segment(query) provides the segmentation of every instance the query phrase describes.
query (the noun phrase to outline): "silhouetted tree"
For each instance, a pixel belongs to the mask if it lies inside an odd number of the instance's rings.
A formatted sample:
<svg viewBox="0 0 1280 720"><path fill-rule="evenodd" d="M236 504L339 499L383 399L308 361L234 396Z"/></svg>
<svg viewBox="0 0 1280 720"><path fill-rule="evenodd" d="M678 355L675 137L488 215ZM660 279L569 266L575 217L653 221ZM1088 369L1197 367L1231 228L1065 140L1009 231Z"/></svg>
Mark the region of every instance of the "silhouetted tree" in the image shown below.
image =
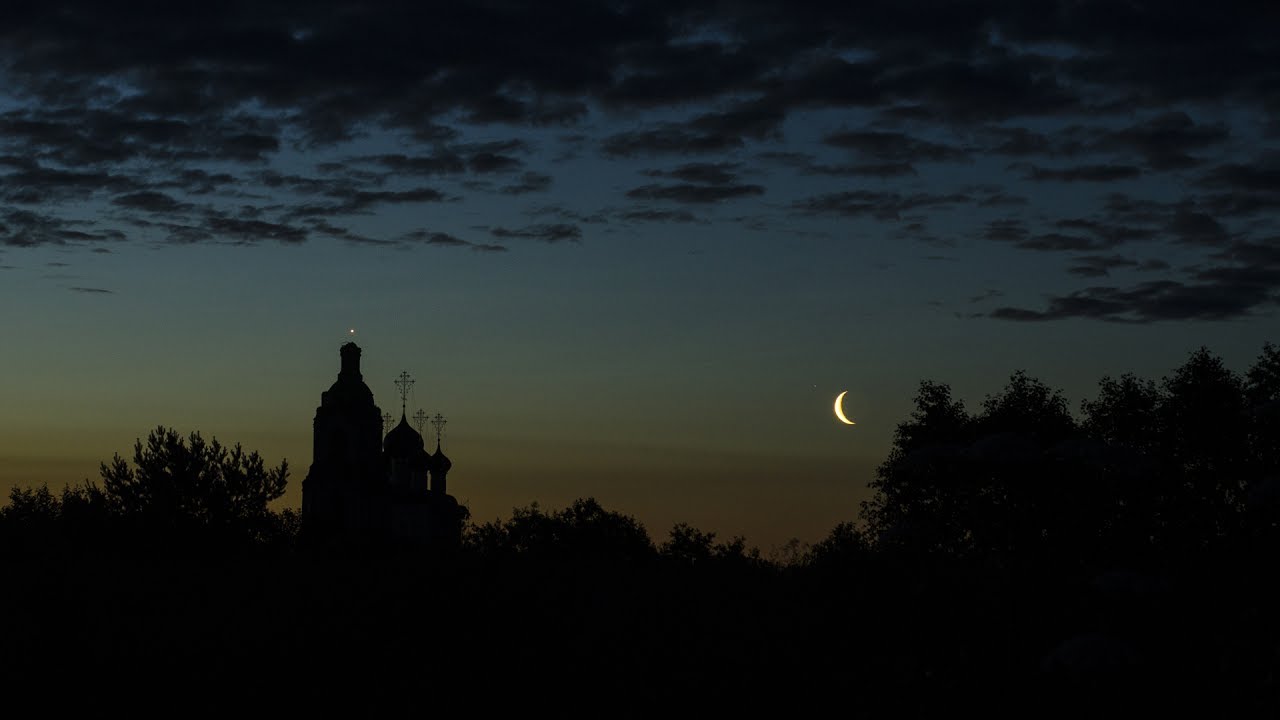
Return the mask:
<svg viewBox="0 0 1280 720"><path fill-rule="evenodd" d="M1138 453L1149 454L1156 451L1160 436L1159 411L1162 401L1162 397L1154 382L1126 373L1117 380L1107 376L1100 380L1097 400L1082 400L1085 428L1091 437L1113 446L1122 446Z"/></svg>
<svg viewBox="0 0 1280 720"><path fill-rule="evenodd" d="M1253 535L1273 548L1280 544L1280 348L1268 343L1245 377L1245 396L1248 403L1251 424L1249 442L1251 456L1255 464L1253 475L1246 491L1246 520Z"/></svg>
<svg viewBox="0 0 1280 720"><path fill-rule="evenodd" d="M61 504L56 496L48 489L46 484L38 488L22 487L14 487L10 490L8 506L0 507L0 519L17 524L29 524L50 523L56 521L61 516Z"/></svg>
<svg viewBox="0 0 1280 720"><path fill-rule="evenodd" d="M970 416L945 385L923 382L911 418L898 427L893 447L871 485L877 494L863 505L863 517L877 546L949 554L993 553L1035 562L1046 560L1090 562L1186 553L1230 546L1245 528L1274 537L1280 526L1280 353L1269 343L1244 379L1227 368L1220 358L1201 347L1159 384L1130 375L1100 380L1097 398L1081 403L1082 421L1074 420L1062 395L1022 373L1015 373L1001 392L987 398L980 414Z"/></svg>
<svg viewBox="0 0 1280 720"><path fill-rule="evenodd" d="M670 530L668 538L659 548L659 553L665 557L687 565L695 565L711 561L715 548L714 542L715 538L715 532L704 532L686 523L678 523Z"/></svg>
<svg viewBox="0 0 1280 720"><path fill-rule="evenodd" d="M692 567L714 563L739 566L760 565L764 563L758 548L748 547L746 539L736 535L726 542L716 543L716 532L705 532L684 522L675 524L669 533L668 539L658 548L660 555L679 564Z"/></svg>
<svg viewBox="0 0 1280 720"><path fill-rule="evenodd" d="M1082 513L1078 490L1081 434L1061 393L1018 371L1002 391L985 399L981 413L971 417L960 402L952 399L948 386L930 382L922 383L911 419L899 426L889 457L879 468L871 486L878 494L863 506L864 519L877 542L890 547L962 555L975 552L1024 553L1059 552L1078 543L1081 534L1090 534L1097 520Z"/></svg>
<svg viewBox="0 0 1280 720"><path fill-rule="evenodd" d="M872 545L864 532L851 522L841 522L834 527L827 537L811 546L805 555L804 560L806 565L823 568L838 568L855 566L864 562L871 555Z"/></svg>
<svg viewBox="0 0 1280 720"><path fill-rule="evenodd" d="M1252 451L1260 466L1260 472L1264 477L1275 478L1280 472L1280 348L1269 343L1264 346L1262 353L1247 373L1245 381L1245 392L1252 420L1252 429L1250 440Z"/></svg>
<svg viewBox="0 0 1280 720"><path fill-rule="evenodd" d="M1079 430L1061 393L1022 373L1016 371L1003 391L985 400L982 413L973 420L978 435L967 451L967 469L976 492L976 502L968 518L968 528L978 548L1008 553L1061 552L1089 533L1095 523L1091 510L1078 501L1093 496L1089 488L1078 487L1081 480L1074 444Z"/></svg>
<svg viewBox="0 0 1280 720"><path fill-rule="evenodd" d="M957 472L964 450L973 434L972 421L961 402L952 398L949 386L924 380L915 399L916 406L909 419L898 426L888 457L877 470L876 477L869 485L877 493L861 507L871 532L881 544L929 551L954 552L967 548L969 537L962 514L970 502L969 489Z"/></svg>
<svg viewBox="0 0 1280 720"><path fill-rule="evenodd" d="M164 525L187 524L208 527L238 527L258 533L272 521L268 503L282 496L287 483L288 469L285 460L276 468L267 468L258 452L245 453L238 443L228 450L215 439L206 442L197 431L184 438L176 430L159 427L148 435L145 445L140 439L134 446L133 467L117 454L109 465L103 462L101 469L104 498L121 514Z"/></svg>
<svg viewBox="0 0 1280 720"><path fill-rule="evenodd" d="M1251 464L1249 456L1249 419L1242 378L1225 367L1221 359L1202 347L1161 384L1164 392L1159 415L1161 466L1164 476L1160 501L1161 535L1185 549L1210 543L1236 530Z"/></svg>
<svg viewBox="0 0 1280 720"><path fill-rule="evenodd" d="M102 530L109 514L108 505L101 490L88 482L80 486L65 486L59 496L55 495L45 484L38 488L14 487L10 492L8 505L0 508L0 523L13 532L29 538L42 537L48 541L52 535L81 536L92 535Z"/></svg>
<svg viewBox="0 0 1280 720"><path fill-rule="evenodd" d="M1095 458L1102 480L1093 488L1100 494L1099 501L1109 506L1111 511L1102 538L1113 556L1134 558L1149 553L1158 534L1161 473L1158 466L1162 455L1161 410L1165 396L1153 381L1126 374L1117 379L1105 377L1100 380L1097 399L1082 401L1083 427L1088 437L1098 445Z"/></svg>
<svg viewBox="0 0 1280 720"><path fill-rule="evenodd" d="M558 511L544 512L536 502L525 508L516 508L508 522L495 521L468 528L465 540L468 547L488 555L513 554L549 558L629 561L653 556L654 548L644 527L633 517L604 509L594 498L579 498L568 507Z"/></svg>

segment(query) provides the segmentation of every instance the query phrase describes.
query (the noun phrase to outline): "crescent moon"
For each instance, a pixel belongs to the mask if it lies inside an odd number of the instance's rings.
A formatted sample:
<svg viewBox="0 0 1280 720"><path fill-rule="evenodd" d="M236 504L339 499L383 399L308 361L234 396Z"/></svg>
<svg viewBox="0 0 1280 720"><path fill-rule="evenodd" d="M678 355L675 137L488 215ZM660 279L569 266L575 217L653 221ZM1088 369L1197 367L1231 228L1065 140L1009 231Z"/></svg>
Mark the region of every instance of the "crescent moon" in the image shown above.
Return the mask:
<svg viewBox="0 0 1280 720"><path fill-rule="evenodd" d="M838 419L843 423L847 425L855 425L856 423L848 419L844 413L842 406L842 402L844 397L848 391L842 391L836 398L834 404L834 412Z"/></svg>

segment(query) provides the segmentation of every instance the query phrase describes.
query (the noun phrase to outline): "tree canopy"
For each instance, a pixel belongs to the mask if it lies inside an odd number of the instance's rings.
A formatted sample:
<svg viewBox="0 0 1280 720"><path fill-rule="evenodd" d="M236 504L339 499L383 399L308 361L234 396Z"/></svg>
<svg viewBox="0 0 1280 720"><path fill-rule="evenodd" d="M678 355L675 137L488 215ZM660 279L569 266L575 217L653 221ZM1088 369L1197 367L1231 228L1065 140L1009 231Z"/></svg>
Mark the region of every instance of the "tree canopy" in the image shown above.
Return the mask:
<svg viewBox="0 0 1280 720"><path fill-rule="evenodd" d="M493 554L509 553L534 557L569 556L581 559L602 558L614 560L632 561L649 556L653 550L647 531L634 517L605 509L593 498L579 498L566 508L545 512L536 501L526 508L516 508L508 522L494 521L469 528L466 539L467 546L478 551Z"/></svg>
<svg viewBox="0 0 1280 720"><path fill-rule="evenodd" d="M1002 391L987 398L980 411L970 414L944 383L922 382L912 416L898 427L892 449L870 485L877 494L863 505L863 519L874 541L886 547L953 554L991 553L1040 561L1049 558L1087 560L1103 553L1113 556L1189 551L1274 531L1274 511L1263 512L1266 499L1276 495L1280 393L1280 353L1269 343L1244 377L1228 369L1221 359L1202 347L1159 383L1129 375L1100 380L1097 398L1082 402L1080 419L1073 418L1063 394L1018 371Z"/></svg>
<svg viewBox="0 0 1280 720"><path fill-rule="evenodd" d="M238 443L231 448L223 447L216 438L206 442L197 431L185 437L172 428L157 427L146 439L135 442L132 466L117 453L109 463L102 463L100 470L106 500L118 513L164 524L192 524L197 526L258 528L270 518L269 503L283 495L287 484L288 469L286 460L273 468L267 467L258 452L245 452Z"/></svg>

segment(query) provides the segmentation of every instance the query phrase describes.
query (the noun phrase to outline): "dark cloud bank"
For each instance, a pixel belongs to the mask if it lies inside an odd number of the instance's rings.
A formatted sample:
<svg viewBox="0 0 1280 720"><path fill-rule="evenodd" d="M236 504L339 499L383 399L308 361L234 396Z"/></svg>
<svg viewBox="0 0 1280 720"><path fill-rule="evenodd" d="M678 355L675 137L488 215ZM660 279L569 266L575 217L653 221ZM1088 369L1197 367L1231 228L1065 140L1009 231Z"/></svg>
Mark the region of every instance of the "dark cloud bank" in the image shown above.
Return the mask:
<svg viewBox="0 0 1280 720"><path fill-rule="evenodd" d="M622 188L609 217L619 223L689 223L724 205L772 203L779 220L827 218L892 223L891 236L955 245L921 220L931 211L966 209L986 228L966 241L1001 243L1021 251L1062 255L1063 281L1092 284L1047 298L1041 308L997 307L988 316L1024 322L1076 317L1128 322L1231 318L1272 311L1280 284L1275 213L1280 207L1280 156L1274 118L1280 110L1280 5L1248 2L966 1L619 3L308 2L182 4L65 2L6 7L0 15L0 247L87 244L100 249L141 236L167 243L302 243L319 236L361 244L419 244L497 253L516 243L582 241L578 222L492 226L480 237L461 237L431 226L377 239L360 230L360 219L392 206L447 207L476 195L544 206L557 187L557 162L528 138L531 129L560 131L572 156L648 162L642 180ZM1007 165L1001 178L985 189L921 185L930 167L972 168L996 158ZM1038 200L1042 187L1106 193L1112 198L1083 217ZM821 110L848 118L803 149L792 147L795 122ZM825 180L828 189L798 199L787 195L784 173ZM396 151L356 152L357 140L384 135L395 139ZM276 163L288 153L325 156L304 170ZM67 210L78 203L98 203L102 213L92 222ZM600 208L570 208L585 218Z"/></svg>

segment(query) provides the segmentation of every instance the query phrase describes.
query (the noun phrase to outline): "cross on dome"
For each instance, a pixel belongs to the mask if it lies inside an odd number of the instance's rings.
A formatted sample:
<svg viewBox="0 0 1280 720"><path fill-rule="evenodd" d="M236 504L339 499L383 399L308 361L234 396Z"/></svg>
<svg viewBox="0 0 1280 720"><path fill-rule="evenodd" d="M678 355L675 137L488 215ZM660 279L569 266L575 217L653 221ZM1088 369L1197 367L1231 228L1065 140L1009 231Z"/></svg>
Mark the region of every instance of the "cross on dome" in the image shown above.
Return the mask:
<svg viewBox="0 0 1280 720"><path fill-rule="evenodd" d="M438 412L431 421L431 424L436 432L437 438L437 442L439 445L443 430L443 429L447 422L446 418Z"/></svg>
<svg viewBox="0 0 1280 720"><path fill-rule="evenodd" d="M416 381L404 370L399 376L395 383L400 393L402 401L402 417L405 417L407 402L408 393Z"/></svg>

